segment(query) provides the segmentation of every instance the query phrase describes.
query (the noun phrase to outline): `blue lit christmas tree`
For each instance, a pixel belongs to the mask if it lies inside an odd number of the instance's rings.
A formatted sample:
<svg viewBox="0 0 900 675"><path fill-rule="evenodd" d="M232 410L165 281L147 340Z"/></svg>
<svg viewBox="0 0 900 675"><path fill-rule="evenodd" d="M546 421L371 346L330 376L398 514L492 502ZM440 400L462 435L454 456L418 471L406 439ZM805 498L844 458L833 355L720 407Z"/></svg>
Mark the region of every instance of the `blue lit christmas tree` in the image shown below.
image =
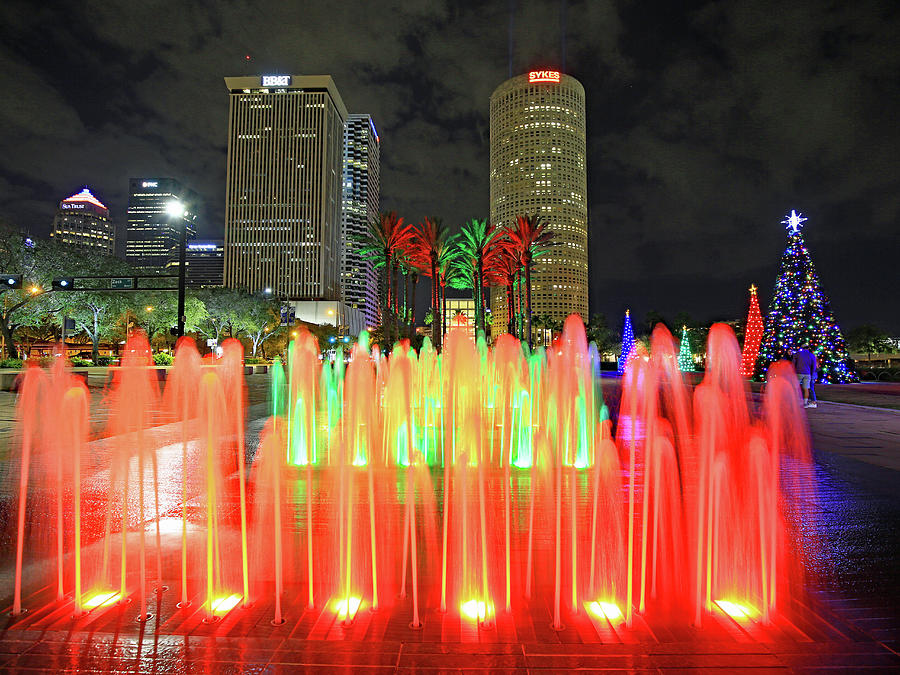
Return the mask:
<svg viewBox="0 0 900 675"><path fill-rule="evenodd" d="M677 359L679 370L683 372L694 372L694 364L690 342L690 340L686 326L683 326L679 353Z"/></svg>
<svg viewBox="0 0 900 675"><path fill-rule="evenodd" d="M849 369L849 357L844 339L834 317L827 298L821 289L817 275L801 233L801 225L807 219L793 211L782 223L787 227L788 245L782 257L780 273L776 281L774 296L770 305L757 364L759 370L763 375L773 361L789 358L806 343L819 362L820 380L827 383L844 383L857 381L857 376Z"/></svg>
<svg viewBox="0 0 900 675"><path fill-rule="evenodd" d="M621 352L618 365L618 373L623 374L628 360L631 357L635 347L633 330L630 317L630 310L626 310L623 331Z"/></svg>

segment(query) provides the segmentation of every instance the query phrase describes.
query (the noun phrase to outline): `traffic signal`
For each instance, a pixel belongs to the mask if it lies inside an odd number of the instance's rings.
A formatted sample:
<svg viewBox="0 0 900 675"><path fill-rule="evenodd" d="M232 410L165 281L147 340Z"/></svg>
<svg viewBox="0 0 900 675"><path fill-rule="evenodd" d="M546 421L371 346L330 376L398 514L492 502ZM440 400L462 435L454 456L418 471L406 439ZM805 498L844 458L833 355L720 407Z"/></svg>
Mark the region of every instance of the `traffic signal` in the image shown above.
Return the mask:
<svg viewBox="0 0 900 675"><path fill-rule="evenodd" d="M52 286L53 290L60 291L69 291L74 290L75 286L75 279L72 277L64 277L62 278L56 278L52 280Z"/></svg>
<svg viewBox="0 0 900 675"><path fill-rule="evenodd" d="M22 275L14 274L4 274L2 278L2 288L7 289L22 289Z"/></svg>

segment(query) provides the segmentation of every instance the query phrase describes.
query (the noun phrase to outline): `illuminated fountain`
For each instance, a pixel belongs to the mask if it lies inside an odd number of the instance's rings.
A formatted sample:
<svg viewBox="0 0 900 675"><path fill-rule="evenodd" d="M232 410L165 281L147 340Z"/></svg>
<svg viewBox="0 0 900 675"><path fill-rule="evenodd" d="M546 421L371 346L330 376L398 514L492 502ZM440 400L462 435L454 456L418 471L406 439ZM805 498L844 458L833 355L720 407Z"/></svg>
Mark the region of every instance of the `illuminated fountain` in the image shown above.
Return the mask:
<svg viewBox="0 0 900 675"><path fill-rule="evenodd" d="M249 604L265 604L275 626L297 620L284 603L298 597L306 611L327 611L349 628L362 611L408 611L410 628L422 628L431 612L455 613L482 631L536 603L547 607L551 628L564 630L566 617L586 611L593 621L627 630L639 615L699 627L710 612L723 612L737 619L768 622L802 586L801 562L791 553L801 519L809 516L793 496L810 494L809 447L789 365L773 366L762 404L753 401L739 371L740 353L732 331L722 324L710 329L706 377L693 391L678 368L674 339L663 326L654 330L649 355L635 351L618 386L602 391L597 350L586 342L582 321L572 316L553 347L530 354L508 335L491 348L451 329L440 355L427 342L417 354L402 342L385 358L362 337L347 360L321 361L315 339L305 331L289 345L286 361L271 368L271 412L252 457L245 456L246 405L240 344L226 341L222 359L202 361L191 340L181 340L161 400L145 339L134 335L108 395L110 414L106 440L88 439L89 392L58 362L48 375L33 367L24 375L19 402L20 433L12 479L17 494L10 560L16 571L11 613L21 614L28 591L54 581L58 605L72 592L75 615L134 600L144 621L154 596L178 588L178 611L189 612L196 599L204 621L212 622ZM102 506L82 488L106 485ZM604 394L618 413L610 416Z"/></svg>

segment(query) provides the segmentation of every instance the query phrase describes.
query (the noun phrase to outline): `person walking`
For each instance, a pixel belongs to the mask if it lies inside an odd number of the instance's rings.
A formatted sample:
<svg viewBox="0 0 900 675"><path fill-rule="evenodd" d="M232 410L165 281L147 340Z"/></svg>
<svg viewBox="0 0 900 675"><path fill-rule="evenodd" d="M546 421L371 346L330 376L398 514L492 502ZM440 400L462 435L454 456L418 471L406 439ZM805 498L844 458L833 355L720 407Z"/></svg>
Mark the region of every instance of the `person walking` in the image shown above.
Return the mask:
<svg viewBox="0 0 900 675"><path fill-rule="evenodd" d="M818 365L816 357L809 349L809 344L804 344L801 348L794 353L792 360L795 371L802 391L803 402L804 408L817 408L817 405L814 388L814 383L817 379Z"/></svg>

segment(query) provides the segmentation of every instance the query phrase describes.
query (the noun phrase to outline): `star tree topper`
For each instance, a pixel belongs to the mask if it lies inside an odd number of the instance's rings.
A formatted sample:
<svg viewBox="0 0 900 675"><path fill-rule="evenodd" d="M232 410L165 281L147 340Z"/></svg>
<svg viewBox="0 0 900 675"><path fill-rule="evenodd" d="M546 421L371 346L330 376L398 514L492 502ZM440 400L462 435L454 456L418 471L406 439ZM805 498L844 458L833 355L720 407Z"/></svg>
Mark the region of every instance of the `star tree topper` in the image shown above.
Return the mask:
<svg viewBox="0 0 900 675"><path fill-rule="evenodd" d="M782 222L782 224L786 225L790 234L798 233L802 225L807 219L800 214L796 213L796 211L792 209L791 213Z"/></svg>

